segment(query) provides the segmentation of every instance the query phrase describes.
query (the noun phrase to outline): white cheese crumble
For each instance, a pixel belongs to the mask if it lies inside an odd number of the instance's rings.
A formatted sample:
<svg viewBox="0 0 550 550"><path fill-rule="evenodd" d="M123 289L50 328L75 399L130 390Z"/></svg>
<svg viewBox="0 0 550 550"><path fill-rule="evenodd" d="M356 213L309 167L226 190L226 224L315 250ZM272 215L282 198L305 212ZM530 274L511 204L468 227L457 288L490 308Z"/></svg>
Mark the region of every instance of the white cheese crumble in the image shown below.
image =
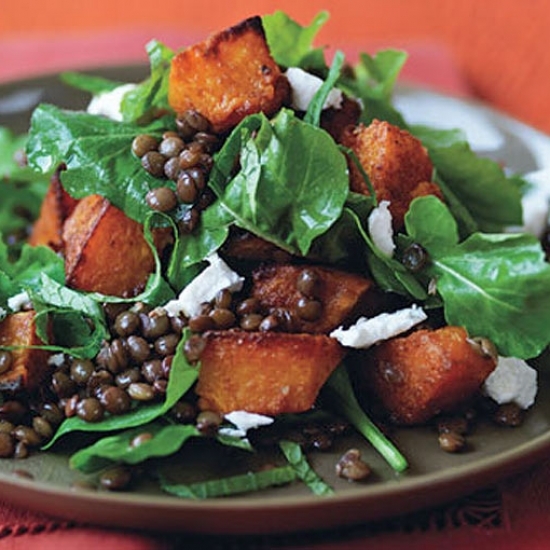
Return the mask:
<svg viewBox="0 0 550 550"><path fill-rule="evenodd" d="M101 115L116 121L122 121L121 106L124 97L126 93L134 89L137 85L133 84L125 84L120 86L119 86L110 91L100 93L94 96L87 107L87 113L95 115Z"/></svg>
<svg viewBox="0 0 550 550"><path fill-rule="evenodd" d="M523 360L517 358L507 357L499 357L496 369L486 379L483 386L483 391L491 398L499 404L509 403L514 402L523 409L527 409L534 403L538 388L537 385L537 371L531 367Z"/></svg>
<svg viewBox="0 0 550 550"><path fill-rule="evenodd" d="M212 254L207 259L209 265L182 290L177 299L170 301L162 307L169 316L175 317L182 313L188 317L193 317L200 314L202 304L209 302L214 299L218 292L226 289L233 293L241 290L244 282L244 278L235 272L216 254Z"/></svg>
<svg viewBox="0 0 550 550"><path fill-rule="evenodd" d="M392 215L389 209L390 202L383 200L371 212L368 218L368 231L376 247L387 257L392 257L396 247L393 238Z"/></svg>
<svg viewBox="0 0 550 550"><path fill-rule="evenodd" d="M244 438L249 430L263 426L270 425L275 420L271 417L241 410L237 411L233 411L223 416L225 419L235 426L235 428L230 428L224 427L219 429L219 432L224 435Z"/></svg>
<svg viewBox="0 0 550 550"><path fill-rule="evenodd" d="M47 363L51 366L60 367L64 364L65 360L65 357L63 353L58 353L56 354L52 354L49 358Z"/></svg>
<svg viewBox="0 0 550 550"><path fill-rule="evenodd" d="M355 348L365 349L377 343L391 338L407 331L417 324L425 320L427 316L423 309L415 305L411 307L399 310L392 313L383 313L372 318L367 318L363 317L359 318L355 324L346 329L340 327L331 332L330 336L338 340L343 346Z"/></svg>
<svg viewBox="0 0 550 550"><path fill-rule="evenodd" d="M7 304L12 312L17 312L22 310L26 306L30 303L30 297L26 291L23 291L7 299Z"/></svg>
<svg viewBox="0 0 550 550"><path fill-rule="evenodd" d="M323 80L316 76L296 67L289 67L285 74L289 82L291 88L292 106L295 110L306 111L314 96L323 83ZM340 109L342 105L343 98L341 90L333 88L329 93L323 106L323 109L333 108Z"/></svg>

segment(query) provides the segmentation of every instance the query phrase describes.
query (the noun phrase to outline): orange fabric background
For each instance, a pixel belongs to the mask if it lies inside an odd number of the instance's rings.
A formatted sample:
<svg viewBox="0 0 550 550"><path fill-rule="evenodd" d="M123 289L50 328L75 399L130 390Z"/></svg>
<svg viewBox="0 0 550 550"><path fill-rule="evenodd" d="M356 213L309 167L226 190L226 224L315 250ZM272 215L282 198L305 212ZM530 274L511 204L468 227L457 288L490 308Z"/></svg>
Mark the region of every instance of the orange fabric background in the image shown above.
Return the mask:
<svg viewBox="0 0 550 550"><path fill-rule="evenodd" d="M201 37L215 30L231 25L252 14L270 13L281 8L302 24L307 24L320 9L327 9L332 16L320 35L320 43L336 47L349 46L357 51L362 45L375 43L387 46L400 46L412 42L438 42L447 47L465 76L473 94L522 120L550 133L550 49L547 44L550 28L550 2L543 0L331 0L318 1L292 0L163 0L157 3L132 0L96 0L85 2L69 0L16 0L3 0L0 12L0 37L20 36L31 33L43 36L91 32L150 28L158 34L159 29L180 29L190 35Z"/></svg>

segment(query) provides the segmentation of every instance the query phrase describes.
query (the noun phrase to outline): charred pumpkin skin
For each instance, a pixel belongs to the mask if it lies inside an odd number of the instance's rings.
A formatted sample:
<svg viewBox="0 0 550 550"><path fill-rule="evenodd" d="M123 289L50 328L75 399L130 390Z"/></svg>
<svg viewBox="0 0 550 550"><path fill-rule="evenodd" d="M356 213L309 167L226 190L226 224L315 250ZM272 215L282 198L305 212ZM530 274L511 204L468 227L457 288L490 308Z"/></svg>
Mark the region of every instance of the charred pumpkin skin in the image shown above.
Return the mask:
<svg viewBox="0 0 550 550"><path fill-rule="evenodd" d="M70 196L64 189L59 178L59 171L52 176L48 190L41 206L39 216L35 222L28 243L33 246L42 245L47 246L58 252L63 252L63 242L62 235L64 222L70 215L73 211L78 201Z"/></svg>
<svg viewBox="0 0 550 550"><path fill-rule="evenodd" d="M496 367L495 359L479 352L469 341L467 332L461 327L448 326L435 330L419 330L409 335L388 340L371 349L365 357L357 366L356 372L362 394L378 401L385 412L394 423L405 425L424 424L437 414L451 412L477 394L485 379Z"/></svg>
<svg viewBox="0 0 550 550"><path fill-rule="evenodd" d="M270 54L260 17L252 17L236 25L213 35L205 41L187 48L175 56L172 62L169 80L169 103L176 113L182 113L192 108L209 120L215 133L222 133L228 131L248 115L261 112L269 116L276 112L289 100L290 88L287 80Z"/></svg>
<svg viewBox="0 0 550 550"><path fill-rule="evenodd" d="M325 335L297 334L269 332L248 332L239 331L211 331L204 335L206 344L201 356L200 372L196 392L199 396L199 405L202 410L212 410L222 413L240 410L273 416L284 413L296 413L309 410L313 405L320 389L345 355L345 350L338 342Z"/></svg>
<svg viewBox="0 0 550 550"><path fill-rule="evenodd" d="M31 347L43 345L43 343L37 335L35 321L36 315L34 311L24 311L8 315L0 324L0 346L13 346L12 355L12 364L10 369L0 375L0 391L10 392L14 393L24 391L31 393L36 390L45 379L51 370L48 364L49 352Z"/></svg>
<svg viewBox="0 0 550 550"><path fill-rule="evenodd" d="M94 291L114 296L129 297L137 295L145 286L148 278L155 268L154 256L145 239L141 224L129 218L119 209L115 207L106 199L97 195L91 195L81 200L65 223L63 230L65 257L66 282L69 287L85 291Z"/></svg>

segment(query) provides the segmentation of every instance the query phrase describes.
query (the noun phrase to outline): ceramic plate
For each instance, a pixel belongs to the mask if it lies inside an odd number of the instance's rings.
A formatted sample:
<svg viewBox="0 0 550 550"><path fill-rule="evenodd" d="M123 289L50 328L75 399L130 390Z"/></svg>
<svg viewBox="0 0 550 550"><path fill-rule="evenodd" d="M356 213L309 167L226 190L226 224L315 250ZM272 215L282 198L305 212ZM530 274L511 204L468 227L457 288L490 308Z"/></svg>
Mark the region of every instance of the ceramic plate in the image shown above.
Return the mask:
<svg viewBox="0 0 550 550"><path fill-rule="evenodd" d="M82 475L67 468L67 457L72 449L59 447L56 453L38 453L25 460L0 460L0 493L3 499L24 507L72 520L112 526L217 534L282 533L310 529L323 529L383 518L442 503L488 485L541 459L550 449L550 378L541 367L539 399L520 428L504 428L482 421L470 437L468 451L458 454L447 454L439 449L435 431L429 427L398 430L391 436L410 462L410 470L397 476L367 443L355 436L340 440L332 451L314 453L310 458L313 467L337 491L332 497L314 497L302 483L264 491L248 496L201 501L185 500L163 494L145 479L130 492L114 493L70 489L72 482ZM502 160L514 171L543 173L547 167L544 159L550 159L550 140L538 132L481 105L416 89L403 87L399 89L396 101L412 122L454 122L463 127L480 153ZM6 84L0 87L0 123L20 132L27 130L30 113L37 103L45 101L72 108L84 107L89 97L62 86L57 77L47 76L30 80ZM245 467L243 455L231 450L222 456L199 444L178 457L179 463L175 468L193 471L198 477L228 473L234 466ZM336 477L334 467L337 458L351 446L359 447L374 473L365 483L350 483ZM104 68L99 74L119 80L138 80L145 75L145 67ZM32 481L16 474L19 469L33 474Z"/></svg>

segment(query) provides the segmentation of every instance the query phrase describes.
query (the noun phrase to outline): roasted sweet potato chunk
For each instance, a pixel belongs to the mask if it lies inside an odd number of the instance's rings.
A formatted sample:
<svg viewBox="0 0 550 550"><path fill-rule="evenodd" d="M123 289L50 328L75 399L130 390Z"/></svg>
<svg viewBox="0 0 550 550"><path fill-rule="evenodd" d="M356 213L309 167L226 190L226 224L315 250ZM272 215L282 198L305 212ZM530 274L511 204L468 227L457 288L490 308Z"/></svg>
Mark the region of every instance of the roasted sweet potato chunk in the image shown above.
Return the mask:
<svg viewBox="0 0 550 550"><path fill-rule="evenodd" d="M253 113L263 112L269 115L274 114L288 99L290 91L288 82L271 56L266 40L260 17L252 17L235 26L215 34L205 41L187 48L175 56L172 62L169 85L169 103L178 114L190 110L196 110L210 121L215 132L224 132L232 128L246 116Z"/></svg>
<svg viewBox="0 0 550 550"><path fill-rule="evenodd" d="M120 210L112 205L108 200L97 195L90 195L81 200L65 223L63 233L66 279L67 285L80 290L101 292L105 294L126 297L134 296L144 289L149 275L153 272L155 267L153 254L144 237L142 226L128 217Z"/></svg>
<svg viewBox="0 0 550 550"><path fill-rule="evenodd" d="M423 424L439 413L451 412L470 398L474 396L486 378L496 366L495 359L484 354L469 340L466 332L462 327L448 326L435 330L419 330L407 336L392 339L382 343L371 350L366 361L360 367L358 374L360 384L373 398L378 400L393 422L405 425Z"/></svg>
<svg viewBox="0 0 550 550"><path fill-rule="evenodd" d="M206 345L201 357L201 367L196 391L200 398L199 405L203 410L213 410L223 413L239 410L269 415L304 412L312 407L320 389L331 373L345 356L344 348L335 340L323 335L299 334L269 332L213 331L205 334Z"/></svg>
<svg viewBox="0 0 550 550"><path fill-rule="evenodd" d="M23 346L12 350L12 363L10 369L0 375L0 391L16 392L24 390L32 392L43 382L50 369L48 364L49 352L39 349L34 349L28 346L44 345L36 334L35 325L35 311L26 311L9 314L0 324L0 346Z"/></svg>
<svg viewBox="0 0 550 550"><path fill-rule="evenodd" d="M378 306L378 295L371 280L356 274L327 267L286 264L261 265L253 274L253 283L251 296L258 299L265 313L280 310L291 311L292 315L293 330L297 332L320 333L328 333L356 315L370 315ZM311 298L321 304L319 315L311 317L304 309ZM299 284L299 279L309 277L313 282L311 290L305 289Z"/></svg>
<svg viewBox="0 0 550 550"><path fill-rule="evenodd" d="M433 166L426 150L420 141L410 133L384 121L375 120L368 126L360 125L347 128L342 134L341 143L353 151L368 175L379 201L386 200L390 202L389 208L393 218L394 229L402 228L404 216L414 198L428 194L443 198L440 187L431 181ZM359 193L369 194L368 188L361 173L352 161L348 160L350 171L350 185L352 190Z"/></svg>
<svg viewBox="0 0 550 550"><path fill-rule="evenodd" d="M70 196L63 188L60 181L58 171L52 177L48 190L42 203L39 216L33 226L32 232L29 238L29 244L34 246L39 245L43 245L48 246L57 252L62 251L63 242L62 237L63 225L68 216L72 213L78 201Z"/></svg>

